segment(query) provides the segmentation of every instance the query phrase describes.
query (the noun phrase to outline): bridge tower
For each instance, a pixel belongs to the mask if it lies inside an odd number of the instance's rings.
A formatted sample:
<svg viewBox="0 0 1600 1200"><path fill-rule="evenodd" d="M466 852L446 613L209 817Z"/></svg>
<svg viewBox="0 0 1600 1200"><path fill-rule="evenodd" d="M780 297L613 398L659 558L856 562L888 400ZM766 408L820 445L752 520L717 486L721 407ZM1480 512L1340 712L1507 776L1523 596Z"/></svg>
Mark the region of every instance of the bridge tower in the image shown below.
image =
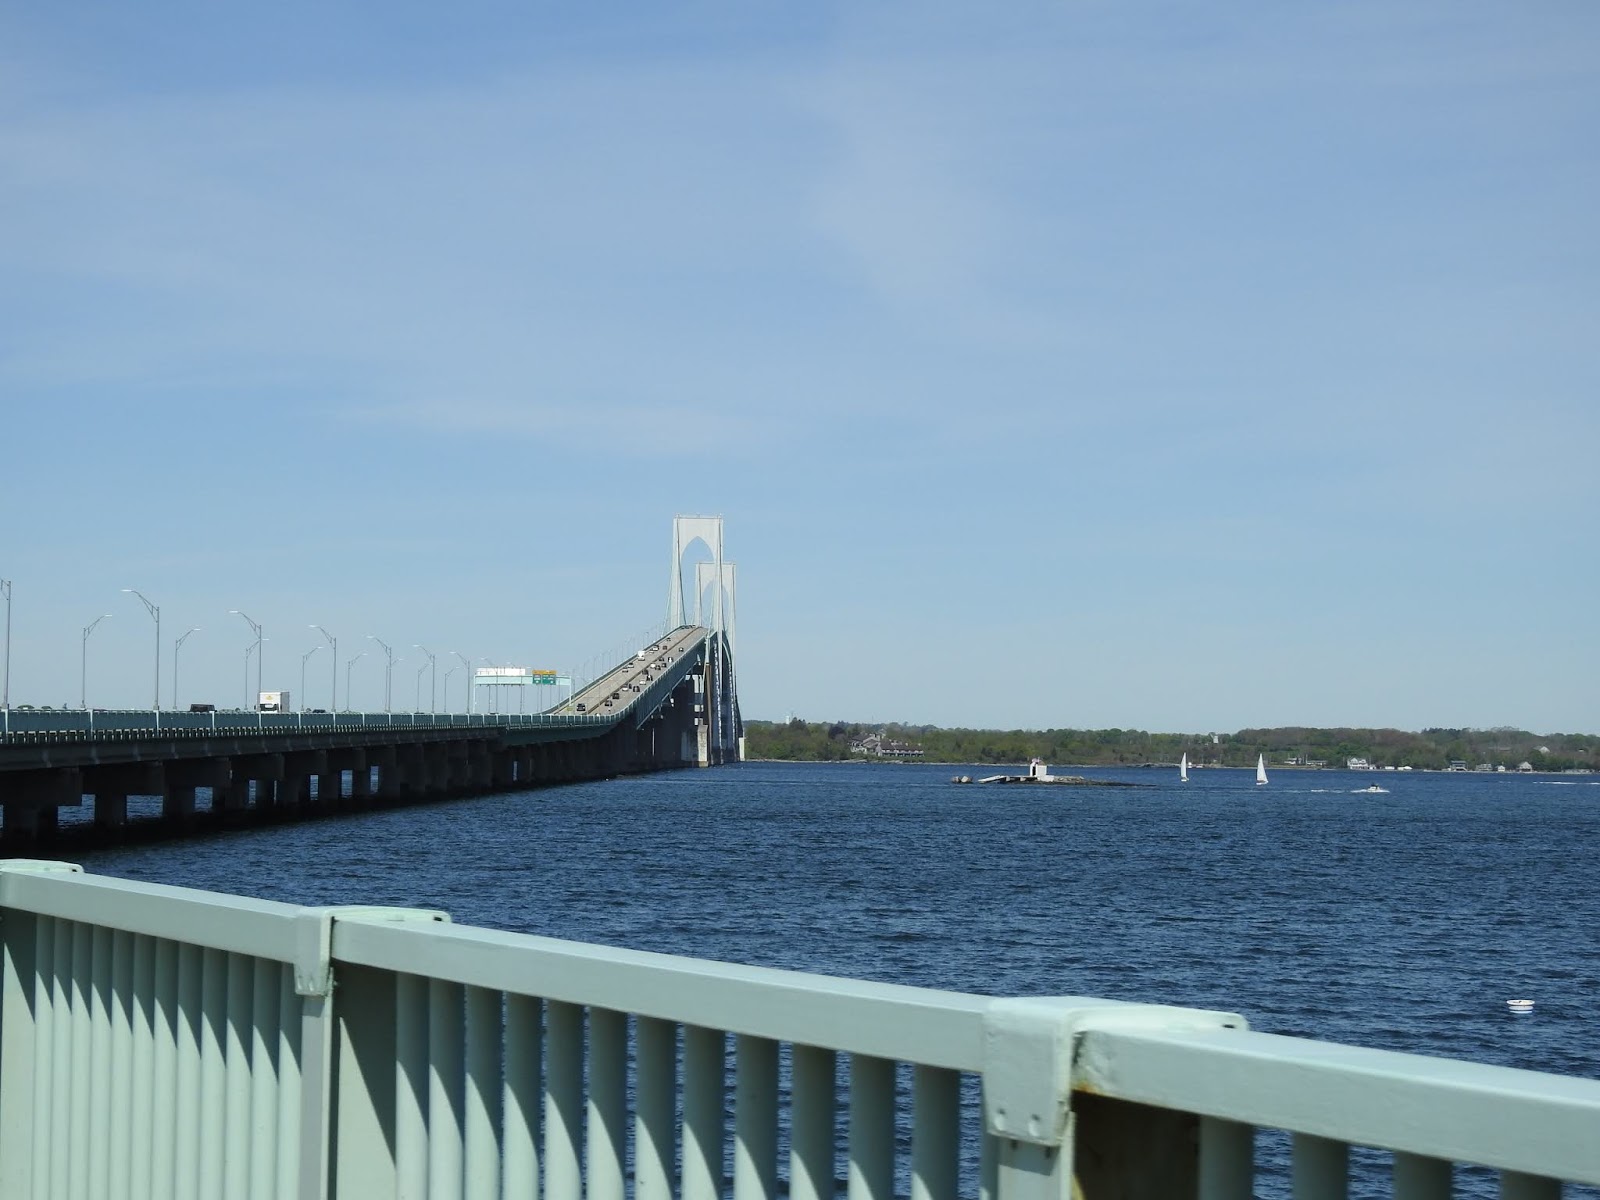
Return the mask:
<svg viewBox="0 0 1600 1200"><path fill-rule="evenodd" d="M669 589L668 627L677 628L689 622L691 610L684 593L684 568L688 551L697 540L712 554L711 562L696 561L692 623L708 628L712 635L708 642L703 688L705 703L700 761L707 764L743 758L744 742L738 706L735 670L735 566L723 558L723 522L720 516L679 515L674 518L672 568Z"/></svg>

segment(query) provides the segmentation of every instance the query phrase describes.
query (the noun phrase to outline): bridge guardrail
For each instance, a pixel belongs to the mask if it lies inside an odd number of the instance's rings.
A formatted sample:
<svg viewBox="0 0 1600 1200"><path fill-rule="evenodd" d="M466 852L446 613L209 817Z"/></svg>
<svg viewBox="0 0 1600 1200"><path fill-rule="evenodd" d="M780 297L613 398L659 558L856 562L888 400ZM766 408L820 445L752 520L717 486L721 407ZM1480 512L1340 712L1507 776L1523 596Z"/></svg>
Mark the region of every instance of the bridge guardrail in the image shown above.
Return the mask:
<svg viewBox="0 0 1600 1200"><path fill-rule="evenodd" d="M585 727L609 723L616 718L610 714L553 714L303 713L275 714L225 710L204 713L104 710L12 710L0 726L0 740L14 743L44 740L73 741L206 737L228 733L253 734L291 734L303 732L350 732L395 728L436 729Z"/></svg>
<svg viewBox="0 0 1600 1200"><path fill-rule="evenodd" d="M903 1178L916 1200L954 1200L971 1161L985 1200L1061 1200L1074 1192L1248 1198L1255 1188L1254 1127L1291 1131L1296 1196L1343 1196L1352 1143L1393 1150L1397 1196L1448 1196L1452 1162L1500 1168L1503 1196L1559 1196L1561 1179L1600 1185L1600 1082L1254 1033L1234 1014L1081 998L995 998L748 967L456 926L434 910L309 908L85 875L66 863L0 863L4 977L0 1000L0 1195L457 1196L541 1195L623 1200L631 1157L634 1196L714 1200L730 1194L723 1164L730 1149L735 1200L780 1195L779 1128L789 1137L787 1193L796 1200L829 1200L841 1191L834 1164L844 1161L852 1198L891 1200Z"/></svg>

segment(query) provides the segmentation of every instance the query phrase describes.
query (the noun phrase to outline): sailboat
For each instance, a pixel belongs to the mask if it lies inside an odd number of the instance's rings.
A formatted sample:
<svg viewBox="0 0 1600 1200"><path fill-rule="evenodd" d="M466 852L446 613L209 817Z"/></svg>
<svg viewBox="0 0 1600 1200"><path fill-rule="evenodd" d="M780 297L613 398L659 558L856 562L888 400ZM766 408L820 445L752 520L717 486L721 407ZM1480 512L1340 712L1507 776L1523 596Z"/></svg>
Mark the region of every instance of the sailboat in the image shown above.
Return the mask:
<svg viewBox="0 0 1600 1200"><path fill-rule="evenodd" d="M1264 753L1258 756L1258 762L1256 770L1256 785L1267 785L1268 781L1264 763Z"/></svg>
<svg viewBox="0 0 1600 1200"><path fill-rule="evenodd" d="M1186 752L1184 752L1181 758L1180 765L1180 782L1188 782L1187 757Z"/></svg>

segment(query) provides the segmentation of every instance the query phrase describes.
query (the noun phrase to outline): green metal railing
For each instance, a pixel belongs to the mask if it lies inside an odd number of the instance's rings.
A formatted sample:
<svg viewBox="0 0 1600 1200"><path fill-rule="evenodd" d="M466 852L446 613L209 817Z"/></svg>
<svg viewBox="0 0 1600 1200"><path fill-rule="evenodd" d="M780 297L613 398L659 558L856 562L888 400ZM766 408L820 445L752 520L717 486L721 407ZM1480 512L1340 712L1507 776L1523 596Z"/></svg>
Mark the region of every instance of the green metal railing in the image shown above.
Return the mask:
<svg viewBox="0 0 1600 1200"><path fill-rule="evenodd" d="M1600 1082L1253 1033L1236 1014L1079 998L998 999L628 951L451 925L446 914L423 910L302 907L85 875L67 863L0 862L4 978L0 998L0 1197L545 1197L549 1200L771 1200L785 1191L796 1200L890 1200L899 1188L914 1200L956 1200L967 1160L981 1200L1066 1200L1073 1195L1251 1197L1256 1127L1291 1132L1295 1197L1345 1196L1351 1145L1392 1150L1394 1196L1448 1197L1454 1162L1500 1169L1504 1197L1559 1196L1562 1180L1600 1184ZM963 1079L981 1087L981 1110L962 1107Z"/></svg>

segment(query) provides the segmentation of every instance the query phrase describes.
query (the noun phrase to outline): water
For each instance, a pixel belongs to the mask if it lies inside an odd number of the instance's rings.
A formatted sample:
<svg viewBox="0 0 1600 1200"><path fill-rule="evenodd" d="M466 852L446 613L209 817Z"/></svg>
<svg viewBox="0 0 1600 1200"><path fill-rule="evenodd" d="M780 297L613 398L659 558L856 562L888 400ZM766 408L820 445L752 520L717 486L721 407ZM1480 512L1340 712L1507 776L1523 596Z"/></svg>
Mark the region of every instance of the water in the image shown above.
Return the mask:
<svg viewBox="0 0 1600 1200"><path fill-rule="evenodd" d="M994 770L913 764L749 764L630 778L80 855L93 872L311 904L376 903L447 908L459 922L615 945L993 994L1074 994L1232 1009L1259 1030L1594 1077L1600 1073L1600 785L1593 777L1280 771L1261 789L1248 771L1200 770L1183 786L1173 771L1082 769L1081 774L1148 785L1129 789L952 786L950 775ZM1535 998L1531 1015L1508 1013L1509 997ZM1390 795L1351 794L1377 779Z"/></svg>

